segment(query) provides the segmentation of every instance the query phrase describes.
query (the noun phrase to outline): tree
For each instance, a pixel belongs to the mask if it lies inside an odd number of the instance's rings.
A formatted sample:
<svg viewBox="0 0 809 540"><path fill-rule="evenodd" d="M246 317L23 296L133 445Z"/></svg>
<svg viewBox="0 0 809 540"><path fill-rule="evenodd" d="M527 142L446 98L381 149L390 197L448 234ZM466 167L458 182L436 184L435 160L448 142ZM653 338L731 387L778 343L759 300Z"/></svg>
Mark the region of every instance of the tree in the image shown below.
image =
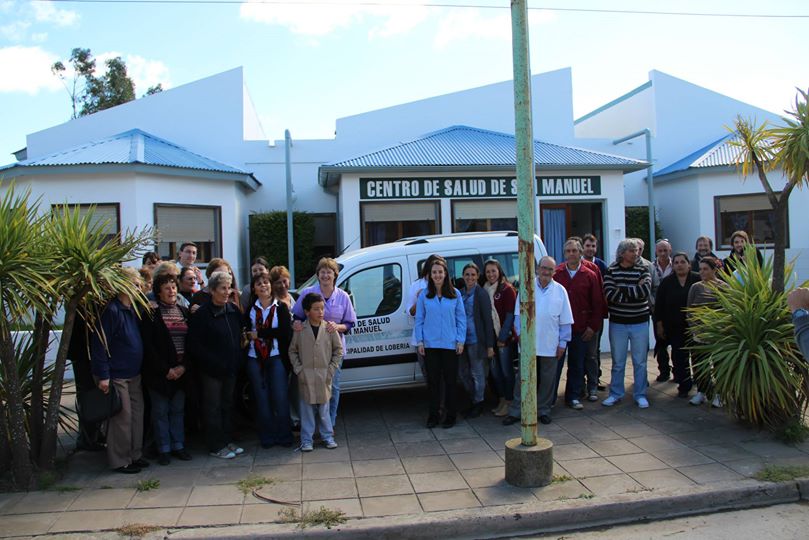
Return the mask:
<svg viewBox="0 0 809 540"><path fill-rule="evenodd" d="M103 303L118 294L127 294L135 305L145 306L145 299L138 289L120 270L120 262L137 258L154 240L151 230L127 231L109 242L105 230L106 223L95 220L93 208L84 214L76 207L63 205L46 212L40 212L38 201L30 202L30 191L18 196L12 184L0 201L0 366L0 388L2 395L0 402L0 458L0 468L11 471L14 486L25 489L33 486L35 469L50 470L54 467L63 383L68 349L76 316L80 309L89 327L93 327ZM46 366L45 356L49 343L49 333L60 310L64 313L62 333L54 364ZM33 328L30 339L23 339L15 330Z"/></svg>
<svg viewBox="0 0 809 540"><path fill-rule="evenodd" d="M745 178L755 170L774 212L774 246L772 286L774 292L783 292L785 285L785 255L788 199L795 186L809 186L809 111L807 107L808 93L798 89L794 110L785 111L788 117L781 118L785 125L781 127L768 127L767 121L757 126L754 121L737 117L733 129L737 134L737 138L730 143L740 149L736 162L742 174ZM780 194L776 193L767 177L767 173L780 166L787 181Z"/></svg>
<svg viewBox="0 0 809 540"><path fill-rule="evenodd" d="M128 74L126 63L119 57L109 59L104 62L106 69L105 73L99 76L96 73L96 62L89 48L74 48L67 62L71 68L70 71L62 61L55 62L51 67L52 73L60 78L70 97L72 106L72 118L83 116L119 105L136 99L135 84ZM163 91L162 83L150 87L144 95L151 95Z"/></svg>

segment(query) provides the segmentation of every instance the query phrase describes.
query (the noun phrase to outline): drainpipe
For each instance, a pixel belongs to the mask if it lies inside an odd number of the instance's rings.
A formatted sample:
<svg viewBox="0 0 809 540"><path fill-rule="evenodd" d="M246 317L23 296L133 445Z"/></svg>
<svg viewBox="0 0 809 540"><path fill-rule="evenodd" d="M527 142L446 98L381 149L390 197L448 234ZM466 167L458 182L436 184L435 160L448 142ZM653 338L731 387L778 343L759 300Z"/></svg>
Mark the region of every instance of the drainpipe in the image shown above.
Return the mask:
<svg viewBox="0 0 809 540"><path fill-rule="evenodd" d="M647 172L647 186L649 213L649 250L650 260L654 253L656 241L655 219L656 213L654 192L652 155L651 136L650 129L646 128L613 141L612 144L617 145L640 136L645 136L646 150L646 160L648 164L646 168Z"/></svg>
<svg viewBox="0 0 809 540"><path fill-rule="evenodd" d="M294 250L293 213L293 200L294 194L292 182L290 153L291 143L291 136L288 128L285 132L285 164L286 186L287 233L288 251L288 269L290 273L290 284L293 289L296 288L295 273Z"/></svg>

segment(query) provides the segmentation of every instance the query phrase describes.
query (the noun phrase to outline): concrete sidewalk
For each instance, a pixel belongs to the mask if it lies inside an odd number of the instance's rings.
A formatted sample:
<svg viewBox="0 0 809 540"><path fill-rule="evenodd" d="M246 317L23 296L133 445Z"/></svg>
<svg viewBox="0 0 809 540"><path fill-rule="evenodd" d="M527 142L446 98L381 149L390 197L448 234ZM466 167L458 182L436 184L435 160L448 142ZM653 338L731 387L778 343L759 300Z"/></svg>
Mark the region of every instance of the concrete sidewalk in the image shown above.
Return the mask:
<svg viewBox="0 0 809 540"><path fill-rule="evenodd" d="M519 513L536 516L538 512L571 510L623 519L620 509L631 503L647 509L638 519L655 515L647 506L656 500L679 506L691 493L696 509L724 508L790 499L771 484L754 481L750 477L767 464L809 465L809 442L791 447L731 420L722 409L711 409L708 403L696 408L677 396L675 383L652 383L649 391L650 409L639 410L629 397L611 409L586 401L584 411L572 411L558 401L550 426L540 426L540 436L553 440L556 482L541 489L520 489L504 482L504 442L519 435L519 425L505 427L490 414L457 424L453 429L425 429L427 390L420 388L344 395L337 427L338 450L317 449L305 454L285 448L262 449L252 437L244 442L245 454L229 462L213 458L192 447L194 461L152 466L139 475L123 475L107 471L104 453L78 453L70 457L66 474L51 491L0 494L0 536L24 536L113 530L125 524L140 523L171 529L191 528L177 535L188 537L206 534L215 536L263 534L295 531L292 524L229 529L228 526L277 523L284 505L270 503L236 489L236 482L255 474L275 481L257 492L305 511L325 507L344 511L349 521L342 529L359 531L365 524L375 530L386 525L430 527L431 519L444 524L460 518L501 519ZM142 492L136 490L137 481L159 479L160 488ZM195 528L223 526L209 531ZM603 363L608 378L609 361Z"/></svg>

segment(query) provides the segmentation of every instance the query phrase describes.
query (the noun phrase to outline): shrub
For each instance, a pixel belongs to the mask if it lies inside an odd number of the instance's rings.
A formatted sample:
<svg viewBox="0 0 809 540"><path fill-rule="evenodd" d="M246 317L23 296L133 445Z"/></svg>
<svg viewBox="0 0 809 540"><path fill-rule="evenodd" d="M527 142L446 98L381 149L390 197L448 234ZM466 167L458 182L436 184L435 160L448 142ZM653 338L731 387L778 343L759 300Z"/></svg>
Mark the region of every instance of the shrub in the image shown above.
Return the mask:
<svg viewBox="0 0 809 540"><path fill-rule="evenodd" d="M801 417L807 403L807 365L802 359L794 340L793 327L786 299L788 291L781 293L771 290L772 263L770 259L760 266L751 245L745 257L746 263L738 265L736 274L723 274L727 286L715 288L718 306L702 306L689 309L695 334L699 343L692 345L692 349L705 354L695 368L712 366L716 391L736 418L777 432Z"/></svg>
<svg viewBox="0 0 809 540"><path fill-rule="evenodd" d="M287 214L284 210L252 214L250 218L250 253L251 259L260 256L265 257L271 266L283 265L288 267ZM292 284L293 287L309 278L313 274L316 264L313 247L314 235L314 220L312 215L304 212L293 212L293 219L296 284Z"/></svg>
<svg viewBox="0 0 809 540"><path fill-rule="evenodd" d="M649 241L649 215L647 206L641 206L637 207L625 207L625 229L627 238L641 238L647 245ZM656 232L655 237L657 240L663 238L663 231L658 220L656 220L655 225ZM644 257L651 259L654 254L654 246L650 247L646 246Z"/></svg>

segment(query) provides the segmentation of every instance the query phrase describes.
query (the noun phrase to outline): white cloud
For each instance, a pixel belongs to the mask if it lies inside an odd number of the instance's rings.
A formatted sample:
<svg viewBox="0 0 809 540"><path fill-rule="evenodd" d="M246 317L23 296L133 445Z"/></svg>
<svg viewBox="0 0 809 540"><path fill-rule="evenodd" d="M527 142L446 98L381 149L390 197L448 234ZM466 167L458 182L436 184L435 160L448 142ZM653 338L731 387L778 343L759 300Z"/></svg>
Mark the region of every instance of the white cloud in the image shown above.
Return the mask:
<svg viewBox="0 0 809 540"><path fill-rule="evenodd" d="M74 11L57 8L53 2L32 2L32 6L34 10L34 16L38 22L49 22L63 27L73 25L78 21L79 17L78 13Z"/></svg>
<svg viewBox="0 0 809 540"><path fill-rule="evenodd" d="M22 41L26 38L28 29L31 25L31 23L27 21L15 21L0 27L0 34L8 40L17 42Z"/></svg>
<svg viewBox="0 0 809 540"><path fill-rule="evenodd" d="M38 47L11 46L0 48L0 73L5 74L0 79L0 92L22 92L32 95L36 94L41 90L53 91L62 88L59 79L51 73L50 67L59 57Z"/></svg>
<svg viewBox="0 0 809 540"><path fill-rule="evenodd" d="M161 60L151 60L135 54L130 54L126 55L117 51L107 51L94 56L96 60L96 75L101 77L106 71L105 61L117 57L121 57L124 61L127 67L127 74L134 82L137 96L143 95L149 87L162 83L164 90L171 86L169 76L169 68Z"/></svg>
<svg viewBox="0 0 809 540"><path fill-rule="evenodd" d="M142 95L150 87L160 84L166 89L170 88L169 69L161 60L150 60L138 55L129 55L125 59L129 75L135 83L137 94Z"/></svg>
<svg viewBox="0 0 809 540"><path fill-rule="evenodd" d="M485 39L501 41L511 41L511 13L507 10L501 11L472 9L448 10L448 15L441 20L434 42L434 46L439 49L445 48L451 43L468 39ZM530 39L531 29L555 20L554 12L533 10L528 13L529 33Z"/></svg>
<svg viewBox="0 0 809 540"><path fill-rule="evenodd" d="M248 0L240 8L240 16L245 19L268 24L286 27L294 33L312 37L324 36L342 28L365 22L370 24L369 34L371 38L391 36L408 32L426 19L430 9L423 6L426 0L399 0L396 5L358 5L356 0L336 0L332 3L322 4L303 2L299 4L275 4L263 2L259 0Z"/></svg>

